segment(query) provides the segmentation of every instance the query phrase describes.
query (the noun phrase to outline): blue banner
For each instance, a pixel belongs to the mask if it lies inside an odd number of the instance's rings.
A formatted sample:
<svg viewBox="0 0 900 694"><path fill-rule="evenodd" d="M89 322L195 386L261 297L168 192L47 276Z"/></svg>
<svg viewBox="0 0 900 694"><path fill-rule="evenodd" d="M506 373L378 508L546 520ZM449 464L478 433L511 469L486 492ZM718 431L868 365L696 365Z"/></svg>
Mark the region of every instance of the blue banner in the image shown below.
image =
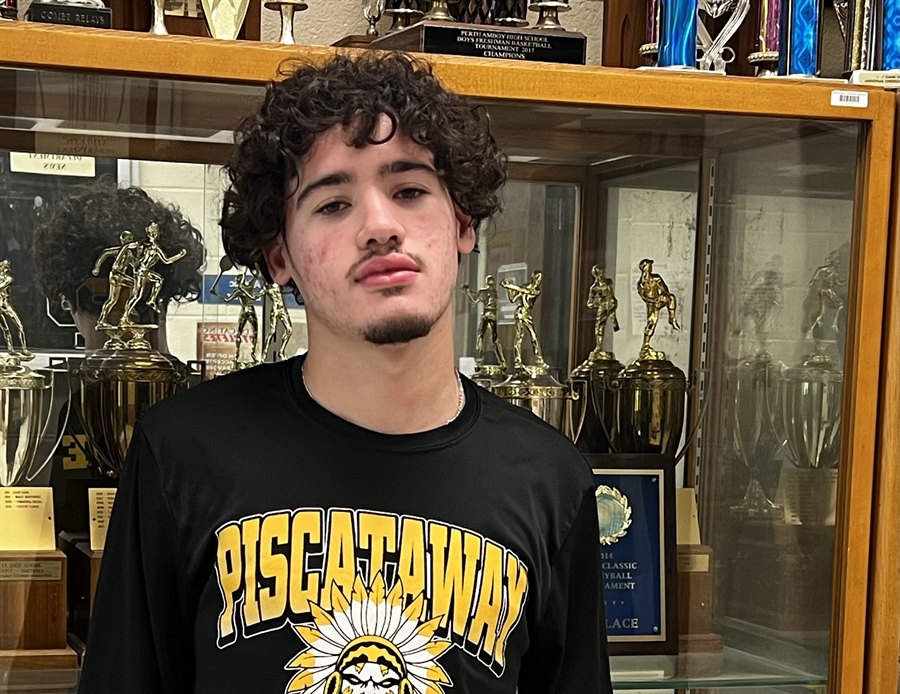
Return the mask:
<svg viewBox="0 0 900 694"><path fill-rule="evenodd" d="M779 55L779 74L783 76L818 76L820 69L820 42L821 0L784 0L782 7L782 37Z"/></svg>
<svg viewBox="0 0 900 694"><path fill-rule="evenodd" d="M201 294L198 298L198 302L202 304L223 304L222 299L213 294L212 291L217 275L205 274L203 278L203 286ZM237 281L240 275L232 274L225 274L219 282L217 290L222 296L229 296L237 287ZM298 302L289 288L282 288L285 304L288 309L303 307L302 299ZM254 292L258 292L262 285L258 280L254 286ZM262 298L253 303L258 306L262 304Z"/></svg>
<svg viewBox="0 0 900 694"><path fill-rule="evenodd" d="M665 575L664 494L661 470L624 469L594 471L602 536L609 543L600 545L604 583L607 634L610 641L665 641Z"/></svg>

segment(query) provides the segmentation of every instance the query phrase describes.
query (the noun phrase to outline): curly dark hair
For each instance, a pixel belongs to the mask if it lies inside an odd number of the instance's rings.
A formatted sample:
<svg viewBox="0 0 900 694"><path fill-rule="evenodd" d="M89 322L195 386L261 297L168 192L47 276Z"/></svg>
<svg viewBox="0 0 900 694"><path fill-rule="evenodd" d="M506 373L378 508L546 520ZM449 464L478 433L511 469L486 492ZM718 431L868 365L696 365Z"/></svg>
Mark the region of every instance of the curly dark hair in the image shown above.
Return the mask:
<svg viewBox="0 0 900 694"><path fill-rule="evenodd" d="M96 315L101 311L97 302L79 301L84 285L94 279L92 272L95 261L104 249L118 245L121 231L130 230L138 241L146 238L146 227L155 221L160 228L159 243L169 256L185 248L187 252L183 258L170 265L161 264L154 269L164 277L160 298L165 306L170 301L190 301L198 297L202 287L202 273L205 263L205 252L201 232L176 208L153 199L139 187L120 187L107 176L81 192L63 199L53 208L49 217L35 231L33 248L38 282L47 297L54 302L64 297L71 302L77 302L77 310Z"/></svg>
<svg viewBox="0 0 900 694"><path fill-rule="evenodd" d="M339 54L324 64L301 64L281 82L270 83L260 111L244 120L235 131L236 147L226 170L232 183L224 195L221 225L225 251L234 263L266 270L261 251L283 234L285 227L284 205L288 183L296 178L298 162L308 153L318 135L338 125L351 129L351 146L361 147L389 140L398 131L433 152L436 169L456 206L472 218L476 227L501 209L499 190L507 177L507 161L491 132L489 118L484 109L445 89L435 78L429 64L402 53L365 52L355 57ZM394 128L383 141L373 139L381 115L389 117Z"/></svg>

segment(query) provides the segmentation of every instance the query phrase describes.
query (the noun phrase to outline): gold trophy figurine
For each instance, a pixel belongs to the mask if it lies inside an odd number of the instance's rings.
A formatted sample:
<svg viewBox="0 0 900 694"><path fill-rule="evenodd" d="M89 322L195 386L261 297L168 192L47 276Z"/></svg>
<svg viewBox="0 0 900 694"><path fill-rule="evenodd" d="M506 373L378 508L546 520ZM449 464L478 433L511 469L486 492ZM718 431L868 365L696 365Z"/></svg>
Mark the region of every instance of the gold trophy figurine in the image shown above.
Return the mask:
<svg viewBox="0 0 900 694"><path fill-rule="evenodd" d="M509 301L516 305L515 314L514 371L519 372L526 371L533 376L547 374L548 366L544 360L538 337L535 329L533 313L535 304L541 293L541 287L543 276L541 271L534 271L532 275L531 281L522 286L515 285L511 279L504 280L502 285L507 291ZM529 336L535 363L527 366L524 361L523 348L524 339L526 332Z"/></svg>
<svg viewBox="0 0 900 694"><path fill-rule="evenodd" d="M638 295L645 304L647 311L647 321L644 331L644 337L639 358L647 360L663 360L667 357L664 352L653 350L650 345L650 341L656 330L661 309L667 310L669 324L677 331L682 330L676 318L677 299L671 292L660 274L652 273L654 260L642 259L639 264L641 275L637 284Z"/></svg>
<svg viewBox="0 0 900 694"><path fill-rule="evenodd" d="M148 225L145 240L136 240L132 231L120 232L120 245L105 249L94 264L93 274L98 276L107 260L113 259L109 274L110 293L101 310L96 329L109 337L103 347L81 360L69 359L70 385L80 385L82 424L86 433L88 457L110 477L117 477L121 472L136 422L153 405L188 384L189 376L202 375L202 367L198 370L154 349L145 337L146 333L158 327L157 322L139 323L134 320L138 303L142 301L155 313L162 311L159 300L164 278L152 269L159 263L172 264L187 255L184 248L170 257L161 246L159 226L155 222ZM125 290L130 293L117 323L112 316Z"/></svg>
<svg viewBox="0 0 900 694"><path fill-rule="evenodd" d="M6 341L8 356L19 361L27 361L34 358L34 354L27 349L25 333L22 323L12 304L11 293L11 288L13 281L9 260L5 259L0 262L0 328ZM10 323L16 328L19 338L20 347L17 351L14 346Z"/></svg>
<svg viewBox="0 0 900 694"><path fill-rule="evenodd" d="M472 305L483 304L475 345L475 378L495 383L502 379L507 368L507 364L503 349L500 343L497 325L498 313L498 297L495 278L491 275L487 275L485 279L485 286L476 291L471 290L468 284L462 284L461 289ZM484 364L485 348L489 338L489 343L498 363L494 364Z"/></svg>
<svg viewBox="0 0 900 694"><path fill-rule="evenodd" d="M620 329L616 313L618 306L612 280L606 277L604 268L596 264L592 269L593 282L590 288L586 306L596 311L594 327L595 345L587 359L572 371L570 378L572 385L581 382L591 389L592 403L582 403L587 410L581 437L575 442L583 452L593 454L606 453L617 448L616 414L618 394L615 384L624 367L616 358L613 352L604 350L603 344L608 324L612 321L613 332Z"/></svg>
<svg viewBox="0 0 900 694"><path fill-rule="evenodd" d="M619 452L659 454L675 457L682 435L687 384L685 373L667 359L663 351L655 350L650 344L658 324L660 312L664 307L667 311L669 324L676 330L682 330L676 318L677 300L660 275L653 272L653 259L642 259L639 264L641 274L636 285L638 294L647 307L647 318L642 345L637 360L624 370L618 384L621 389L615 431Z"/></svg>
<svg viewBox="0 0 900 694"><path fill-rule="evenodd" d="M285 304L281 286L273 282L265 285L264 292L271 302L271 309L269 314L268 329L263 345L262 354L267 355L276 336L278 325L282 326L283 332L275 354L275 361L284 361L286 357L285 351L293 331L292 322Z"/></svg>
<svg viewBox="0 0 900 694"><path fill-rule="evenodd" d="M549 374L549 368L544 359L535 327L533 312L535 304L541 293L542 273L536 270L532 275L531 281L522 286L515 285L510 279L506 280L501 284L507 291L510 301L515 304L515 360L512 374L493 388L494 393L512 403L530 411L561 431L574 442L580 434L585 408L581 409L581 418L576 422L571 402L578 399L578 395L570 388L562 384ZM534 360L533 364L526 364L523 352L524 340L526 332L530 338Z"/></svg>
<svg viewBox="0 0 900 694"><path fill-rule="evenodd" d="M240 310L238 318L234 364L235 371L251 367L260 363L257 354L259 333L258 326L258 318L254 304L265 292L265 287L256 289L259 279L258 275L248 268L244 268L241 273L235 276L234 289L231 293L223 296L218 290L218 284L226 271L235 267L228 257L224 256L220 262L220 271L212 287L211 292L225 303L229 303L237 299L240 304ZM248 327L252 328L252 334L249 359L242 358L243 330Z"/></svg>

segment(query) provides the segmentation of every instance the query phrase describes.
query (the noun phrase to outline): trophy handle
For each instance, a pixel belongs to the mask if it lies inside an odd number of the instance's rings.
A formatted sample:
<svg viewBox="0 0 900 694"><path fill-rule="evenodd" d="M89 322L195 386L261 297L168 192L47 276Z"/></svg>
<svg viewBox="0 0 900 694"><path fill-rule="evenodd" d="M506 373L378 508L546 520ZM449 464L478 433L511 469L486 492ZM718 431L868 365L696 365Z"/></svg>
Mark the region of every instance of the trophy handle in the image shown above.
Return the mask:
<svg viewBox="0 0 900 694"><path fill-rule="evenodd" d="M570 379L569 392L567 395L566 408L566 434L574 444L579 437L583 427L586 415L588 404L588 395L589 383L586 379L580 378ZM579 400L583 401L580 407L580 414L577 418L577 426L572 412L575 408L574 402ZM581 383L581 394L575 385Z"/></svg>
<svg viewBox="0 0 900 694"><path fill-rule="evenodd" d="M684 458L690 448L698 433L700 428L705 420L710 400L710 398L701 398L700 406L696 423L688 435L682 448L675 456L674 461L676 464ZM695 390L699 393L700 389L699 385L701 370L694 371L694 383L691 384L690 389Z"/></svg>
<svg viewBox="0 0 900 694"><path fill-rule="evenodd" d="M599 407L595 399L595 410L598 414L597 418L600 422L604 434L609 445L610 449L613 454L622 454L616 445L604 417L600 416ZM616 377L611 377L607 374L604 374L603 382L606 389L612 391L619 391L622 387L622 382L620 378Z"/></svg>
<svg viewBox="0 0 900 694"><path fill-rule="evenodd" d="M54 412L54 398L56 391L56 375L66 373L66 369L59 369L60 364L65 364L65 360L51 357L48 368L41 370L48 373L49 385L44 387L44 392L49 391L49 397L41 415L43 422L39 436L39 441L43 441L47 431ZM71 395L65 402L64 416L60 420L58 430L49 450L41 463L36 466L33 460L25 479L31 483L45 468L52 460L60 444L65 432L71 411Z"/></svg>

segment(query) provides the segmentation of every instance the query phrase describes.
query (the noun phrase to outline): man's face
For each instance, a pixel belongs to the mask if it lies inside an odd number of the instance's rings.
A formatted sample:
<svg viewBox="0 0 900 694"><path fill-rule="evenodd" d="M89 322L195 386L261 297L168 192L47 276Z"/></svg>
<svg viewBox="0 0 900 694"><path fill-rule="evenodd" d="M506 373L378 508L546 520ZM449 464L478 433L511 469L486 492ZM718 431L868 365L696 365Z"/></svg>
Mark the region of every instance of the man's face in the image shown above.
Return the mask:
<svg viewBox="0 0 900 694"><path fill-rule="evenodd" d="M299 163L299 180L289 184L284 237L265 251L273 279L281 285L294 278L306 303L310 325L316 322L334 334L351 339L363 339L376 344L403 343L425 335L448 308L457 276L457 253L470 253L476 238L468 218L455 209L448 192L434 170L433 153L399 133L383 144L355 148L348 146L346 130L336 127L319 136L305 160ZM383 117L374 139L381 140L390 130L389 122Z"/></svg>

